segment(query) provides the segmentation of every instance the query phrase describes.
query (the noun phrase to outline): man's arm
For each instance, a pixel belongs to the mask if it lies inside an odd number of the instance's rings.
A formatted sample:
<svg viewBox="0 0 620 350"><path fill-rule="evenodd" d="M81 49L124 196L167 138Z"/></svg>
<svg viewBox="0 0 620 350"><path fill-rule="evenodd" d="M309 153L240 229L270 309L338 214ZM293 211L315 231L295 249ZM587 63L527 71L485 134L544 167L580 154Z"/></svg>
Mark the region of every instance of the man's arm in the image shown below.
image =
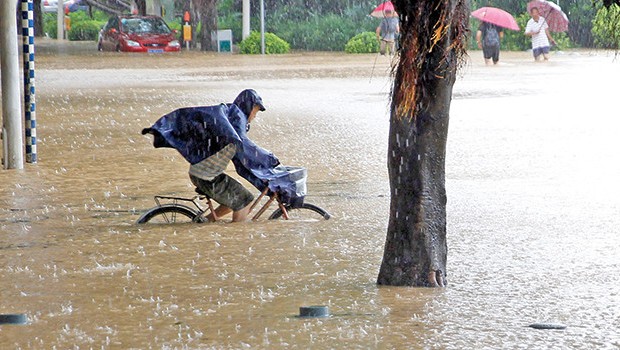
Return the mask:
<svg viewBox="0 0 620 350"><path fill-rule="evenodd" d="M380 40L381 26L378 26L376 29L376 36L378 40Z"/></svg>
<svg viewBox="0 0 620 350"><path fill-rule="evenodd" d="M279 164L279 160L269 151L255 144L252 140L248 138L246 130L247 120L245 114L235 105L230 105L228 113L228 119L241 141L242 148L237 150L234 158L238 160L244 166L250 169L257 168L271 168L276 166Z"/></svg>
<svg viewBox="0 0 620 350"><path fill-rule="evenodd" d="M529 20L526 26L525 33L526 36L531 37L536 34L538 34L538 32L534 32L533 30L533 26Z"/></svg>
<svg viewBox="0 0 620 350"><path fill-rule="evenodd" d="M556 43L554 39L552 37L548 28L549 27L545 28L545 31L546 35L548 38L550 42L551 43L555 45Z"/></svg>
<svg viewBox="0 0 620 350"><path fill-rule="evenodd" d="M482 31L480 30L478 30L476 34L476 41L479 49L483 48L482 47L481 41L482 35Z"/></svg>

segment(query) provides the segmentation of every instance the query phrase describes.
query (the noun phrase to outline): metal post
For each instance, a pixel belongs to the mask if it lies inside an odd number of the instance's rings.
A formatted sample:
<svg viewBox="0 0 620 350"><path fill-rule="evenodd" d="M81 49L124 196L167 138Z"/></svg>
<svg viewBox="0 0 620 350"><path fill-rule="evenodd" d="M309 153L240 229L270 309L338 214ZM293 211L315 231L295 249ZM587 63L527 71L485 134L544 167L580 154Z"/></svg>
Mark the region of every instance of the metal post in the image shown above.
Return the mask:
<svg viewBox="0 0 620 350"><path fill-rule="evenodd" d="M244 39L248 37L250 33L250 0L243 0L242 5L242 39Z"/></svg>
<svg viewBox="0 0 620 350"><path fill-rule="evenodd" d="M57 40L63 40L64 38L64 0L58 0L57 5Z"/></svg>
<svg viewBox="0 0 620 350"><path fill-rule="evenodd" d="M260 0L260 12L261 32L261 54L264 55L265 53L265 11L264 0Z"/></svg>
<svg viewBox="0 0 620 350"><path fill-rule="evenodd" d="M34 7L33 0L22 0L22 27L23 49L24 91L24 106L25 124L26 146L26 163L37 163L36 128L35 82L35 56L34 33Z"/></svg>
<svg viewBox="0 0 620 350"><path fill-rule="evenodd" d="M183 20L185 23L183 26L183 41L185 42L186 48L188 51L190 48L190 42L192 39L192 29L190 23L189 25L190 17L190 13L189 11L185 11L183 16Z"/></svg>
<svg viewBox="0 0 620 350"><path fill-rule="evenodd" d="M0 63L2 95L2 117L3 125L2 129L3 155L3 165L4 169L23 169L23 150L21 98L20 96L19 53L17 40L16 19L16 1L4 1L0 3Z"/></svg>

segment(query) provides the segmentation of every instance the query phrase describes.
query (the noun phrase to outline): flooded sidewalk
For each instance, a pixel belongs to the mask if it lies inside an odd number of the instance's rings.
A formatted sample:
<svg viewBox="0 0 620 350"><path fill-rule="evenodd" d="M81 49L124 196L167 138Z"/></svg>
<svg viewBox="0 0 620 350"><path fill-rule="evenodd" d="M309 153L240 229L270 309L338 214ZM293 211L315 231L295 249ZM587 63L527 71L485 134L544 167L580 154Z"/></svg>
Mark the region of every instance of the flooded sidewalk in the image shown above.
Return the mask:
<svg viewBox="0 0 620 350"><path fill-rule="evenodd" d="M20 326L0 325L0 348L20 349L79 348L439 348L610 348L619 347L620 264L618 226L620 164L616 94L609 84L620 79L620 66L611 53L581 51L554 53L548 63L534 63L529 53L503 53L499 67L484 67L480 52L473 51L455 86L446 166L448 198L448 289L376 287L375 282L382 257L389 207L389 189L386 154L389 123L390 62L387 57L338 53L297 53L279 56L250 56L189 52L167 55L100 53L86 43L63 47L43 42L37 52L37 103L39 164L26 164L24 171L0 171L0 313L26 313L30 323ZM192 196L194 189L187 175L188 165L173 149L154 149L150 138L139 131L175 108L229 102L245 87L257 90L268 108L253 123L249 137L274 153L283 164L308 168L308 201L325 208L334 216L330 221L304 223L268 222L142 226L134 224L141 212L154 205L154 194ZM298 319L300 305L329 305L332 318ZM560 322L569 327L562 331L540 331L525 327L534 322Z"/></svg>

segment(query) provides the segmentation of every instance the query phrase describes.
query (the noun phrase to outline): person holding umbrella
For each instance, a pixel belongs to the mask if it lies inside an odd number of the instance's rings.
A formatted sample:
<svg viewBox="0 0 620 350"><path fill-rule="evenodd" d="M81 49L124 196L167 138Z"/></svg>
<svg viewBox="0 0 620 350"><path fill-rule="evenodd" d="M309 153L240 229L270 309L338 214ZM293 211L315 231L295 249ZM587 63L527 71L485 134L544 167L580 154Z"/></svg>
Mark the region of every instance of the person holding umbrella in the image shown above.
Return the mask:
<svg viewBox="0 0 620 350"><path fill-rule="evenodd" d="M549 26L545 18L540 15L538 7L531 7L530 12L532 17L527 23L525 31L525 35L532 38L532 48L535 61L538 61L540 56L543 55L544 61L548 61L548 54L550 50L550 43L556 44L549 31Z"/></svg>
<svg viewBox="0 0 620 350"><path fill-rule="evenodd" d="M501 39L503 39L504 33L501 27L491 23L482 21L476 34L476 40L479 48L482 49L486 65L490 65L491 61L495 64L497 64L499 60L500 47Z"/></svg>
<svg viewBox="0 0 620 350"><path fill-rule="evenodd" d="M377 38L380 42L380 51L381 55L385 55L386 50L391 57L395 52L395 41L398 34L400 30L399 25L399 21L398 17L394 13L393 8L387 7L383 10L384 16L379 26L376 29L376 34Z"/></svg>
<svg viewBox="0 0 620 350"><path fill-rule="evenodd" d="M521 30L513 16L509 13L501 9L493 7L482 7L472 12L471 15L482 21L476 34L476 40L479 48L483 49L483 56L487 65L491 63L497 64L499 60L500 42L504 35L503 28L514 30Z"/></svg>

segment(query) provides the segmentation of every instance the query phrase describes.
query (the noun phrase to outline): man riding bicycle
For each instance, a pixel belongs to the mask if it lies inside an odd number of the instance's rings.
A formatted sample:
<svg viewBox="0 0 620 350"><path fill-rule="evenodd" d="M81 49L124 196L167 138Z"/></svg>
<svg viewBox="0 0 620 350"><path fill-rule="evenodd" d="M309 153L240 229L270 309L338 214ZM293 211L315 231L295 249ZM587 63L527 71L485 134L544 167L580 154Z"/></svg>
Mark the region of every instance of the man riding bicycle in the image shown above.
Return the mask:
<svg viewBox="0 0 620 350"><path fill-rule="evenodd" d="M251 122L259 111L265 110L262 100L255 90L246 89L239 94L232 104L223 104L215 106L186 108L177 110L163 117L151 128L143 129L142 134L150 133L155 136L154 147L174 147L190 162L189 175L190 179L200 192L220 204L215 210L215 217L211 214L207 217L210 221L232 212L232 222L246 221L254 196L242 184L224 172L232 159L238 173L247 178L257 187L264 186L259 180L255 181L249 169L269 169L278 165L279 161L272 153L254 144L247 136L247 131Z"/></svg>

